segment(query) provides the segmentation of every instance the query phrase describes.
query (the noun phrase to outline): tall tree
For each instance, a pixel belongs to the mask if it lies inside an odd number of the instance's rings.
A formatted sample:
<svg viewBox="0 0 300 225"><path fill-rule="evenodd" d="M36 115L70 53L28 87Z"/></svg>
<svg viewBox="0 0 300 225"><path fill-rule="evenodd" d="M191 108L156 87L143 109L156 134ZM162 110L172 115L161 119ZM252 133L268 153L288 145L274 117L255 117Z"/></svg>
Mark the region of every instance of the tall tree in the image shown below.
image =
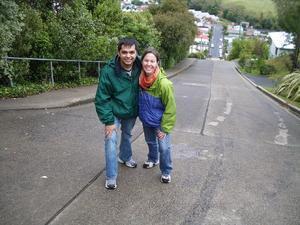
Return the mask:
<svg viewBox="0 0 300 225"><path fill-rule="evenodd" d="M17 34L20 33L23 25L23 16L14 0L1 0L0 3L0 84L7 84L9 79L11 87L13 85L12 80L12 75L11 70L9 67L9 63L5 62L2 58L3 56L7 56L9 52L12 48L13 43L15 40Z"/></svg>
<svg viewBox="0 0 300 225"><path fill-rule="evenodd" d="M14 43L13 48L10 52L11 56L28 57L37 57L46 58L51 57L50 51L51 49L51 45L47 29L46 23L42 20L41 16L41 12L32 8L27 5L23 5L21 8L24 17L23 21L24 25L21 32L17 35Z"/></svg>
<svg viewBox="0 0 300 225"><path fill-rule="evenodd" d="M43 12L43 14L47 14L48 11L55 11L57 12L63 9L66 4L71 5L72 5L74 1L72 0L42 0L44 1L38 0L16 0L16 3L19 5L24 4L29 6L33 9Z"/></svg>
<svg viewBox="0 0 300 225"><path fill-rule="evenodd" d="M123 35L126 36L131 37L135 37L139 44L139 49L141 52L147 47L151 46L156 48L159 49L160 45L160 34L155 27L155 26L152 15L148 12L146 11L140 13L130 12L124 13L122 32Z"/></svg>
<svg viewBox="0 0 300 225"><path fill-rule="evenodd" d="M286 31L291 33L294 35L294 39L295 49L293 56L293 65L294 69L299 68L299 64L298 60L300 48L300 25L299 21L300 13L300 1L298 0L273 0L276 4L277 8L278 18L279 25Z"/></svg>
<svg viewBox="0 0 300 225"><path fill-rule="evenodd" d="M10 51L16 35L21 32L21 29L24 24L22 22L23 18L23 14L21 13L17 4L12 0L1 0L0 3L0 34L1 32L0 39L0 56L4 56L6 53Z"/></svg>
<svg viewBox="0 0 300 225"><path fill-rule="evenodd" d="M119 1L113 0L101 0L103 1L99 2L94 10L93 16L96 24L99 29L97 30L101 32L97 35L105 35L110 37L111 38L119 37L122 29L123 19L123 14L120 8L120 4Z"/></svg>
<svg viewBox="0 0 300 225"><path fill-rule="evenodd" d="M196 32L196 27L194 23L195 18L192 14L188 12L187 3L185 0L164 0L160 5L156 6L151 6L150 11L154 18L155 25L157 29L161 34L161 50L163 58L164 58L165 66L168 67L181 60L188 54L189 46L193 43Z"/></svg>

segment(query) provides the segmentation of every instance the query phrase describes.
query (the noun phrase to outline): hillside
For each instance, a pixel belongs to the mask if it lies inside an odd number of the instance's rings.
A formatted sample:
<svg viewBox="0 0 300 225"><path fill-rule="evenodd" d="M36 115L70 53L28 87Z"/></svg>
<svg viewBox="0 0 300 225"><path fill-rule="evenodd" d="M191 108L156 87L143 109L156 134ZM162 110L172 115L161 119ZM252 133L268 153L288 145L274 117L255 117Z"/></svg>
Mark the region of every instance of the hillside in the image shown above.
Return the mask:
<svg viewBox="0 0 300 225"><path fill-rule="evenodd" d="M222 0L222 4L225 6L235 5L239 5L244 6L246 11L250 11L249 12L254 14L256 18L257 17L260 17L263 12L264 17L265 16L270 15L275 16L276 14L276 10L274 2L271 0Z"/></svg>

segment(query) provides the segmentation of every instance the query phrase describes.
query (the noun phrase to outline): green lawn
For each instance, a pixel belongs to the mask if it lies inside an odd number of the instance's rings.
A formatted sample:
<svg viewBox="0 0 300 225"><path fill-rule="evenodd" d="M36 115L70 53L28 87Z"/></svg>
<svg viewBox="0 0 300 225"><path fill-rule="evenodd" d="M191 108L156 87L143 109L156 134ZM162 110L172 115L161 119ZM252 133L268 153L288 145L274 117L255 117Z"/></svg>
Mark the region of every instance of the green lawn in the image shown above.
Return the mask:
<svg viewBox="0 0 300 225"><path fill-rule="evenodd" d="M256 16L260 16L262 12L264 16L270 14L274 16L276 15L276 10L274 2L271 0L222 0L222 2L225 6L234 3L244 6L246 9L248 11L256 15Z"/></svg>

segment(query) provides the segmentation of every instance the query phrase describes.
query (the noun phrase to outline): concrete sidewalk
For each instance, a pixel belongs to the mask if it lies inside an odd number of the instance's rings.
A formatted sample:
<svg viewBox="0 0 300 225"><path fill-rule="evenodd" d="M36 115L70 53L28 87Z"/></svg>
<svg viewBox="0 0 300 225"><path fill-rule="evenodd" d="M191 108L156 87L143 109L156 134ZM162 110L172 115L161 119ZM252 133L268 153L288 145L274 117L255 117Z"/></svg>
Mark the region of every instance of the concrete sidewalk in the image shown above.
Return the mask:
<svg viewBox="0 0 300 225"><path fill-rule="evenodd" d="M39 95L30 96L23 98L0 99L0 111L9 110L21 110L42 109L59 108L68 107L81 104L93 102L96 93L97 85L90 86L74 88L71 88L56 90L39 94ZM172 68L166 71L169 78L174 76L186 69L190 67L196 60L192 58L186 58Z"/></svg>

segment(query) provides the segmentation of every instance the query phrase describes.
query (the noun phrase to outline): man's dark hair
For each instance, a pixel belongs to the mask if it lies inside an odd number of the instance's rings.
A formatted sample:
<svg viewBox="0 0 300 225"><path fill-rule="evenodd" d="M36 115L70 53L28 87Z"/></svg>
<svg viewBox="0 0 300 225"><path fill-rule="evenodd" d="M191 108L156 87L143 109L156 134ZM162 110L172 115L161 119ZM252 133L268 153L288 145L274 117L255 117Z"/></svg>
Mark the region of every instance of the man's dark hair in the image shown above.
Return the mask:
<svg viewBox="0 0 300 225"><path fill-rule="evenodd" d="M123 45L130 46L136 45L135 46L135 48L138 53L138 42L133 38L123 38L119 40L118 47L118 52L120 51Z"/></svg>

